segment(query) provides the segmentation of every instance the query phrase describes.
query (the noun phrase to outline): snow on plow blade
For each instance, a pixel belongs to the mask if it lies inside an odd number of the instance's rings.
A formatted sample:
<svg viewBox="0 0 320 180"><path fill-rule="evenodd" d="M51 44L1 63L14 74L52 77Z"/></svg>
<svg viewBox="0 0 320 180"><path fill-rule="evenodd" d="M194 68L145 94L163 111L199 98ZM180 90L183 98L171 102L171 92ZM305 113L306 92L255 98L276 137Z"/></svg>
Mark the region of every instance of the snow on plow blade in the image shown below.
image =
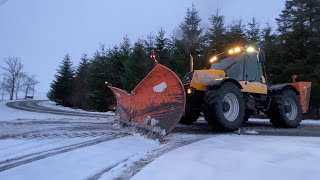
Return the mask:
<svg viewBox="0 0 320 180"><path fill-rule="evenodd" d="M163 65L157 64L155 68L135 87L131 94L127 94L127 92L116 87L108 86L113 92L117 100L116 116L120 116L120 122L133 124L137 126L140 132L152 137L161 138L170 133L179 121L184 112L186 100L184 88L182 83L177 75L172 71Z"/></svg>

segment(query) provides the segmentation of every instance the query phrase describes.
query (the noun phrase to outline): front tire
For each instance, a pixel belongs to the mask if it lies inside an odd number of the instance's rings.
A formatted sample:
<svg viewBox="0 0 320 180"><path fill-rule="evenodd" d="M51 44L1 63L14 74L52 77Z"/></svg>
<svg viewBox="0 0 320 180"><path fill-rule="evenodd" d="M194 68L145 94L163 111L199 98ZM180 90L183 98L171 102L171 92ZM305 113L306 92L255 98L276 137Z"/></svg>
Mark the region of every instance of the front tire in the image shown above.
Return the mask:
<svg viewBox="0 0 320 180"><path fill-rule="evenodd" d="M235 84L231 83L224 83L220 88L212 90L207 92L204 99L204 111L205 119L209 124L213 126L213 128L217 128L226 131L234 131L241 127L245 114L245 104L242 93L239 88Z"/></svg>
<svg viewBox="0 0 320 180"><path fill-rule="evenodd" d="M295 128L299 126L301 122L302 118L302 109L300 101L300 97L297 93L290 89L286 89L272 96L272 100L270 108L267 114L270 119L270 121L275 127L290 128Z"/></svg>
<svg viewBox="0 0 320 180"><path fill-rule="evenodd" d="M198 108L194 108L190 103L187 103L186 106L185 112L184 116L182 116L179 122L182 124L189 125L195 124L193 123L196 122L200 115L200 110Z"/></svg>

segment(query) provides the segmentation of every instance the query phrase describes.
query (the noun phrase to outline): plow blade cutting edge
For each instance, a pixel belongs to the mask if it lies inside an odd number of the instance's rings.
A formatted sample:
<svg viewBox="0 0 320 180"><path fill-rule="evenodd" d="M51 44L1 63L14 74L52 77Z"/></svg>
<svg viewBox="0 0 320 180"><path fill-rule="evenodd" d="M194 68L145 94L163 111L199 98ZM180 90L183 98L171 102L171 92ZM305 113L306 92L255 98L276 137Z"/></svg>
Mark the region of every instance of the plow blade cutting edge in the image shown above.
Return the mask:
<svg viewBox="0 0 320 180"><path fill-rule="evenodd" d="M149 136L154 137L161 138L170 133L179 121L184 112L186 101L185 93L183 85L178 76L172 71L163 65L157 64L155 68L135 87L131 94L129 94L125 91L115 87L108 86L114 94L117 100L116 114L122 123L129 124L136 126L140 132Z"/></svg>

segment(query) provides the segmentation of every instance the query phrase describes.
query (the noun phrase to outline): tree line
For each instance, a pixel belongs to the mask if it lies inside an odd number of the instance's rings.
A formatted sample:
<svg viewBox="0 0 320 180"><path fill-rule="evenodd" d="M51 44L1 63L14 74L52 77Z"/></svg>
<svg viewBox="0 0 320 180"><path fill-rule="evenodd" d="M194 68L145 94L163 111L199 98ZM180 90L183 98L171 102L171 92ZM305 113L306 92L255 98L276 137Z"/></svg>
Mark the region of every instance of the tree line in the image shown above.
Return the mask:
<svg viewBox="0 0 320 180"><path fill-rule="evenodd" d="M266 66L268 82L273 84L285 82L291 82L291 74L297 74L300 81L313 81L311 100L311 106L313 110L320 110L320 85L319 81L320 77L320 2L316 0L286 0L285 7L276 20L278 27L273 27L268 24L263 24L253 17L249 22L245 22L241 19L226 23L225 16L217 11L209 17L209 27L202 27L202 20L199 15L199 10L193 5L187 9L184 20L180 25L178 30L172 35L167 35L164 29L160 29L156 35L151 34L132 43L128 37L124 37L120 44L107 50L103 44L90 59L86 54L82 56L80 63L74 69L70 56L66 54L56 74L47 97L54 101L59 101L62 105L91 110L106 111L116 102L113 95L107 87L106 82L129 92L142 80L153 67L154 63L150 57L152 53L156 53L158 62L172 69L181 78L190 70L189 55L193 56L195 69L206 69L210 68L209 58L234 46L255 45L263 48L266 54Z"/></svg>
<svg viewBox="0 0 320 180"><path fill-rule="evenodd" d="M10 100L16 99L20 98L18 96L21 91L24 95L24 98L33 98L35 85L39 83L38 82L35 75L29 75L25 72L23 70L23 65L19 57L8 57L4 59L5 63L5 66L0 66L0 68L5 71L4 72L0 78L0 80L1 100L4 100L4 95L9 95Z"/></svg>

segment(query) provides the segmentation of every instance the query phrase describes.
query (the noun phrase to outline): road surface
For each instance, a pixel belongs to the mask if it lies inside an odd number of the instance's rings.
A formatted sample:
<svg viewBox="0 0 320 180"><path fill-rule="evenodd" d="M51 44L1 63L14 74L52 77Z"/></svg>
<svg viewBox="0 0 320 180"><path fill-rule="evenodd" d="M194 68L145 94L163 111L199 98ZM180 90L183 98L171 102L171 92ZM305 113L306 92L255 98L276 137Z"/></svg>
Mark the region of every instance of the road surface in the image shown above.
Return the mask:
<svg viewBox="0 0 320 180"><path fill-rule="evenodd" d="M96 147L105 143L119 141L123 138L131 137L126 131L114 125L113 117L95 113L78 112L44 107L39 104L44 101L19 101L7 103L8 107L24 111L62 115L73 117L73 119L48 119L40 120L24 119L9 121L0 121L0 152L3 156L0 155L0 178L2 172L5 174L39 162L40 163L51 158L62 156L67 153L72 153L83 149ZM158 148L156 148L150 152L146 152L146 156L138 160L131 166L125 165L128 170L121 174L121 179L128 179L137 173L145 166L161 155L185 145L211 137L223 134L228 134L232 136L242 135L291 136L297 136L320 137L320 123L316 123L304 122L299 128L291 129L274 128L267 120L252 119L238 131L230 133L223 133L212 130L201 117L196 124L190 126L184 125L178 125L171 134L168 135ZM130 157L129 157L107 166L103 167L92 175L89 179L97 179L102 178L117 169L122 164L130 163ZM88 117L87 121L82 119L86 117ZM76 119L81 116L81 120ZM28 146L33 147L28 150Z"/></svg>

